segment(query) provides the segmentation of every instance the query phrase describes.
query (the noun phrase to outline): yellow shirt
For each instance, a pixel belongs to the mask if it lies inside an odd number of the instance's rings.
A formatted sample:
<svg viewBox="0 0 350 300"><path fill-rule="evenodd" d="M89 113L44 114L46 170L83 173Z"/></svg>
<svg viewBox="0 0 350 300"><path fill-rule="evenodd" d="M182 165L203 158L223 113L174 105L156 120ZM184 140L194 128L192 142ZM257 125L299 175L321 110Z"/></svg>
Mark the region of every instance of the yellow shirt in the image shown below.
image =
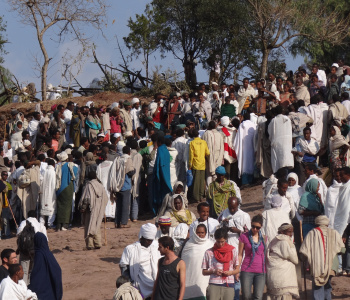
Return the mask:
<svg viewBox="0 0 350 300"><path fill-rule="evenodd" d="M197 137L192 141L190 142L189 149L189 167L190 169L199 170L205 170L206 165L205 161L205 157L210 155L208 154L210 154L206 141L203 140L198 137Z"/></svg>

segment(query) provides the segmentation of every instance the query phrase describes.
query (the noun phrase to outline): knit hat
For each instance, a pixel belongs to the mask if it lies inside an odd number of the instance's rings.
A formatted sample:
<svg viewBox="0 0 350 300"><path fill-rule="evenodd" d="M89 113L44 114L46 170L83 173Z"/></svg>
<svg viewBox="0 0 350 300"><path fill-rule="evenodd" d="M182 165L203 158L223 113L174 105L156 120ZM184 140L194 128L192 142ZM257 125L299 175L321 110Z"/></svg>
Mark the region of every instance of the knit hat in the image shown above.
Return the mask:
<svg viewBox="0 0 350 300"><path fill-rule="evenodd" d="M163 216L159 218L158 223L161 226L171 226L171 218L164 216Z"/></svg>
<svg viewBox="0 0 350 300"><path fill-rule="evenodd" d="M221 175L226 175L226 171L224 167L222 166L220 166L216 168L215 173Z"/></svg>

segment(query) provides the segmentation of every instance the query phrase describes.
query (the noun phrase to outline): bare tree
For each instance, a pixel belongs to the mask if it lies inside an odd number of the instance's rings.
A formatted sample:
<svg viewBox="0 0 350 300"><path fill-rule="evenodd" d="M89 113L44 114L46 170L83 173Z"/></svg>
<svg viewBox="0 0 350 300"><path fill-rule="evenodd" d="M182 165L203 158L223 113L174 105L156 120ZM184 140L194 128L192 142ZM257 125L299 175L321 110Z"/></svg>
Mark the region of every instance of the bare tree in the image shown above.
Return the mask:
<svg viewBox="0 0 350 300"><path fill-rule="evenodd" d="M328 0L322 1L288 0L245 0L248 5L247 9L250 16L250 22L246 28L245 35L249 38L254 40L258 43L262 58L260 73L262 78L266 75L269 56L272 50L285 47L298 37L305 37L310 40L320 42L326 41L333 45L340 45L348 35L348 30L350 17L342 14L341 7L334 8L329 5L333 2Z"/></svg>
<svg viewBox="0 0 350 300"><path fill-rule="evenodd" d="M52 59L48 54L44 38L49 34L57 35L58 43L64 41L65 36L71 36L76 39L86 48L90 43L91 37L86 35L87 26L91 26L96 29L100 30L105 23L106 15L106 0L16 0L8 0L12 10L17 12L23 24L31 26L35 28L39 45L43 56L43 62L41 68L41 89L42 101L46 100L47 72L49 64Z"/></svg>

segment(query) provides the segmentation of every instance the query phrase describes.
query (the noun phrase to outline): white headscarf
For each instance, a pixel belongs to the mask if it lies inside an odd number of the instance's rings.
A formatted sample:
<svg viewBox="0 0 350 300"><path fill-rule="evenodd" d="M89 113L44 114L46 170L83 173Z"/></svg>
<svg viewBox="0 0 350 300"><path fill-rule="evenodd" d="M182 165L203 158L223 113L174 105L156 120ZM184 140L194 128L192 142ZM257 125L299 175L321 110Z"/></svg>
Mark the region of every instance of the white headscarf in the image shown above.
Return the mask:
<svg viewBox="0 0 350 300"><path fill-rule="evenodd" d="M137 98L133 98L132 101L132 105L133 105L140 102L141 101Z"/></svg>
<svg viewBox="0 0 350 300"><path fill-rule="evenodd" d="M230 121L229 117L225 116L221 118L221 125L227 127L229 125Z"/></svg>
<svg viewBox="0 0 350 300"><path fill-rule="evenodd" d="M142 225L140 230L139 237L140 238L142 237L149 240L154 240L156 236L157 232L157 227L153 224L149 223L145 223L147 224Z"/></svg>
<svg viewBox="0 0 350 300"><path fill-rule="evenodd" d="M282 206L282 197L278 194L274 195L273 195L271 199L271 207L273 208L277 208Z"/></svg>
<svg viewBox="0 0 350 300"><path fill-rule="evenodd" d="M60 152L62 153L57 154L57 159L58 157L59 161L63 162L67 160L68 158L68 154L64 151Z"/></svg>
<svg viewBox="0 0 350 300"><path fill-rule="evenodd" d="M287 181L289 178L293 178L296 182L295 186L298 186L298 175L295 173L289 173L287 177Z"/></svg>

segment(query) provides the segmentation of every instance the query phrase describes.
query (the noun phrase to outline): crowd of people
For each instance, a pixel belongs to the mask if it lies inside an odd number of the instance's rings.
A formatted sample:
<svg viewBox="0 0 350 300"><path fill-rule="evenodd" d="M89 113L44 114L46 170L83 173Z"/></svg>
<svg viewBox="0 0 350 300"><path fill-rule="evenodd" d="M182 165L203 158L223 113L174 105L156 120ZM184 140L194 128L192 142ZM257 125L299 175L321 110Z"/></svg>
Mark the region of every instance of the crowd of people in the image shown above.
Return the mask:
<svg viewBox="0 0 350 300"><path fill-rule="evenodd" d="M155 221L142 225L138 241L126 247L120 261L121 275L118 279L114 299L237 299L262 299L265 284L270 299L291 299L299 296L297 268L300 264L312 274L314 299L331 299L331 278L337 274L348 275L350 271L350 174L349 164L350 112L350 68L341 61L329 69L328 75L315 64L308 75L304 68L277 76L269 72L267 81L243 79L242 87L211 82L209 87L201 83L194 92L174 92L167 96L157 93L152 101L124 100L97 107L91 100L81 107L71 100L65 105L54 105L46 112L39 102L30 116L13 108L0 144L0 203L2 239L12 238L11 227L17 226L17 250L4 249L2 255L0 298L15 295L20 299L62 299L61 269L48 248L47 229L65 231L75 224L83 225L86 250L101 249L101 224L103 220L114 221L116 229L127 228L143 214ZM252 218L243 209L240 189L262 182L263 213ZM198 219L190 209L190 203L197 204Z"/></svg>

